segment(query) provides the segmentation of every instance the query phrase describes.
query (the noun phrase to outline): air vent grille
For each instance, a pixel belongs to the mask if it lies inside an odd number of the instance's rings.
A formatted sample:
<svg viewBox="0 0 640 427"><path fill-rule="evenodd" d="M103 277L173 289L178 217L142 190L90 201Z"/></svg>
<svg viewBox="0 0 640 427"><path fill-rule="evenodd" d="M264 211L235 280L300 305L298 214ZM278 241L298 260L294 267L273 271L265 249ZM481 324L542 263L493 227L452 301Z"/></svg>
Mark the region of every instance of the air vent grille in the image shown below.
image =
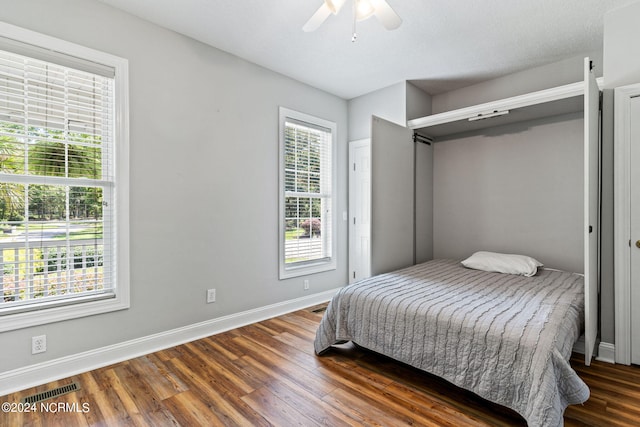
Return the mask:
<svg viewBox="0 0 640 427"><path fill-rule="evenodd" d="M32 395L23 398L21 402L31 404L40 402L55 398L56 397L70 393L80 390L80 386L75 382L59 387L54 389Z"/></svg>

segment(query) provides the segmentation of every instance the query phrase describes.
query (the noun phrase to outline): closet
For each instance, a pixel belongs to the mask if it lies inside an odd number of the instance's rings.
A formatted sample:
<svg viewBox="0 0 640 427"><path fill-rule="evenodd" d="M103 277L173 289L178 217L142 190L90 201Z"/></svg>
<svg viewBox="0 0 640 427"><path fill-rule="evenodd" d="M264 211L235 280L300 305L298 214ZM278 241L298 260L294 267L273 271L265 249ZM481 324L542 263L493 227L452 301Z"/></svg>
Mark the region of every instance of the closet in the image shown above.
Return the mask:
<svg viewBox="0 0 640 427"><path fill-rule="evenodd" d="M481 131L498 126L531 121L573 113L583 115L584 137L584 172L583 217L578 219L582 224L584 249L585 301L585 364L590 363L596 343L598 327L598 308L599 160L599 113L600 93L588 57L584 60L584 80L570 84L410 120L405 127L374 117L369 145L370 166L367 202L370 207L368 254L359 260L369 259L369 272L372 276L432 258L433 241L426 241L434 234L427 228L433 225L433 198L424 196L433 191L433 182L425 172L433 168L433 144L453 139L457 136ZM358 224L359 218L351 214L350 225ZM358 276L350 264L351 279ZM425 138L413 138L416 133ZM350 239L350 251L353 243Z"/></svg>

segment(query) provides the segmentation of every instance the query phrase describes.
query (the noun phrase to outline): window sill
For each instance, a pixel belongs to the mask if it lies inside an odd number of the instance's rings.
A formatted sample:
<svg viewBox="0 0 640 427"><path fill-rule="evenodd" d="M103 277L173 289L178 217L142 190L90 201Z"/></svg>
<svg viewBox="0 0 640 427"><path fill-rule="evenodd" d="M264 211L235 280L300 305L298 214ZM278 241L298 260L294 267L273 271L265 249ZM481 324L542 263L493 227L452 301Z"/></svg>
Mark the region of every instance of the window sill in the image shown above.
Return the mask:
<svg viewBox="0 0 640 427"><path fill-rule="evenodd" d="M299 265L295 266L288 266L281 265L279 279L281 280L296 277L314 274L333 270L337 269L335 260L328 261L323 261L304 264Z"/></svg>
<svg viewBox="0 0 640 427"><path fill-rule="evenodd" d="M43 305L42 309L26 311L13 314L0 315L0 332L4 332L14 330L56 322L84 317L104 313L126 309L130 307L128 295L125 297L121 296L107 299L100 299L92 301L76 302L78 303L48 308Z"/></svg>

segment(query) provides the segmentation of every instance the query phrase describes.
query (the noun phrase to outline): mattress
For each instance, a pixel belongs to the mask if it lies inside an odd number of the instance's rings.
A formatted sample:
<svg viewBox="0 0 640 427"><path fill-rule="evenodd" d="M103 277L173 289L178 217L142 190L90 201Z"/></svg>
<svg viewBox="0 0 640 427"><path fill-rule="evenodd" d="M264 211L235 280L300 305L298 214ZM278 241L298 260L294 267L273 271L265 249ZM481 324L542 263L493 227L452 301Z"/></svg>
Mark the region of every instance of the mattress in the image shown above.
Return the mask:
<svg viewBox="0 0 640 427"><path fill-rule="evenodd" d="M584 281L582 275L561 271L542 269L533 277L487 272L469 269L454 260L434 260L408 268L363 280L342 288L330 302L318 328L314 344L316 353L320 356L338 342L351 341L361 346L441 377L488 400L506 406L521 414L530 426L557 426L563 424L563 413L568 405L585 402L589 396L589 389L570 366L569 361L573 346L581 334L584 316Z"/></svg>

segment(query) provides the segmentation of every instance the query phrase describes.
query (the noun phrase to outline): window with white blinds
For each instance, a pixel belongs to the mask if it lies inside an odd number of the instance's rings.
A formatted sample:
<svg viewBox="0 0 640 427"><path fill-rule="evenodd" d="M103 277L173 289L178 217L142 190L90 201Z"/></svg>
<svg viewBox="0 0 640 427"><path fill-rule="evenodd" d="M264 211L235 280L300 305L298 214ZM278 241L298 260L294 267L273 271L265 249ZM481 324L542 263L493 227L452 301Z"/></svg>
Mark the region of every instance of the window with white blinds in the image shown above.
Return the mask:
<svg viewBox="0 0 640 427"><path fill-rule="evenodd" d="M117 245L117 208L116 191L118 184L116 173L115 71L102 65L94 72L84 70L94 68L89 60L86 67L72 67L65 64L80 62L78 58L45 50L50 58L40 59L34 46L0 38L0 316L8 316L84 303L116 299L118 290L116 249Z"/></svg>
<svg viewBox="0 0 640 427"><path fill-rule="evenodd" d="M333 141L336 131L335 123L316 118L305 114L281 108L280 112L281 120L280 130L281 136L281 219L280 231L281 243L280 277L284 278L321 271L335 268L334 205L333 199L335 186L333 160Z"/></svg>

